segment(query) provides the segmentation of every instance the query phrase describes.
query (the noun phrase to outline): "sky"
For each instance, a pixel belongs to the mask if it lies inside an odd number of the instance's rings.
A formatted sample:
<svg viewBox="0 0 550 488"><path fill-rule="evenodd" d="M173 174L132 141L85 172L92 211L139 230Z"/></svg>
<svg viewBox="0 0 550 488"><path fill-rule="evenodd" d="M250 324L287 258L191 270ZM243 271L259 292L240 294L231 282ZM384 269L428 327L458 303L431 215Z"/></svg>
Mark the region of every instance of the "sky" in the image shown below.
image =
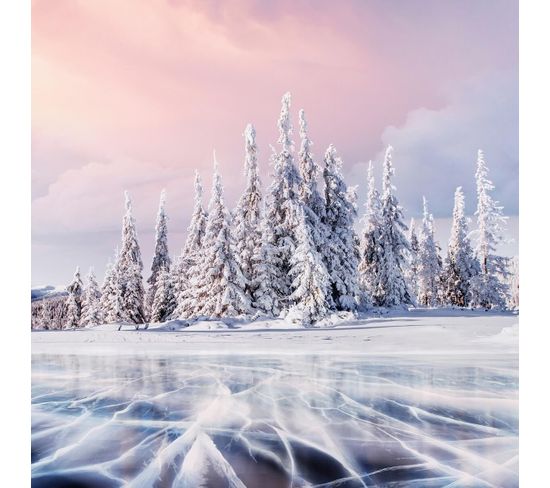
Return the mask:
<svg viewBox="0 0 550 488"><path fill-rule="evenodd" d="M448 236L448 218L452 212L454 190L459 184L465 189L467 213L475 211L475 165L477 148L483 148L495 187L494 196L512 218L507 235L516 244L508 244L503 252L517 253L518 178L518 1L500 0L409 0L405 2L381 0L278 0L189 1L185 0L32 0L32 285L68 283L76 266L93 267L100 276L119 239L125 189L132 195L146 270L150 265L154 223L160 191L166 187L171 254L180 253L192 208L194 170L201 172L208 197L215 148L229 205L233 207L243 186L244 128L249 121L256 126L262 180L268 186L270 145L276 146L281 95L292 92L292 117L296 130L298 109L305 109L315 156L320 163L327 145L334 144L343 160L343 171L348 185L357 185L360 208L365 199L367 161L373 160L379 178L384 147L394 146L395 186L407 217L419 217L424 194L437 220L443 248ZM297 129L293 140L300 145Z"/></svg>

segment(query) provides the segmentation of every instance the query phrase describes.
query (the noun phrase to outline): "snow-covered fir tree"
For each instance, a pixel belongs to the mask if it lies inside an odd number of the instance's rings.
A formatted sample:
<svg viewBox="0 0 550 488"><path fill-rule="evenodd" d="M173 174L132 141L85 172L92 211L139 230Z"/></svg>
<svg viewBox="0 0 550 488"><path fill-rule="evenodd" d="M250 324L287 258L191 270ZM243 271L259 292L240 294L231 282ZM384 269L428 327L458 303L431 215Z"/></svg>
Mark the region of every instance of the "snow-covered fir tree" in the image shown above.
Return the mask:
<svg viewBox="0 0 550 488"><path fill-rule="evenodd" d="M163 265L159 270L157 276L155 293L151 308L151 316L150 318L151 322L161 322L165 321L173 310L174 297L173 292L173 284L169 270Z"/></svg>
<svg viewBox="0 0 550 488"><path fill-rule="evenodd" d="M289 275L291 267L291 259L298 245L296 233L302 203L299 194L301 180L293 159L292 127L289 114L291 100L290 93L286 93L282 99L282 107L278 122L279 134L278 142L281 146L281 150L274 158L273 180L269 188L266 215L268 238L268 242L272 250L271 258L276 273L271 284L280 302L280 308L286 308L288 304L288 298L293 292L292 280Z"/></svg>
<svg viewBox="0 0 550 488"><path fill-rule="evenodd" d="M146 307L147 311L151 310L152 304L155 296L157 285L157 279L161 269L170 270L171 260L168 249L167 218L165 208L166 194L165 190L162 190L159 205L155 229L155 245L151 268L151 274L147 281L149 285L146 296Z"/></svg>
<svg viewBox="0 0 550 488"><path fill-rule="evenodd" d="M300 208L299 223L297 228L298 246L291 259L291 266L290 275L293 280L293 292L290 297L291 311L299 311L302 323L307 326L327 315L329 308L328 298L331 284L329 276L321 255L315 247L310 228L307 223L304 210Z"/></svg>
<svg viewBox="0 0 550 488"><path fill-rule="evenodd" d="M417 275L418 281L418 303L423 306L428 307L434 307L438 305L441 279L441 260L438 253L438 247L435 240L434 231L433 217L428 211L427 200L423 196L423 215L422 226L419 239L418 264L418 271Z"/></svg>
<svg viewBox="0 0 550 488"><path fill-rule="evenodd" d="M118 284L115 279L115 268L110 259L107 263L104 278L101 287L100 309L102 314L103 320L107 323L113 323L119 319L115 314L115 301L119 299L117 293ZM115 249L114 262L116 263L118 259L118 249Z"/></svg>
<svg viewBox="0 0 550 488"><path fill-rule="evenodd" d="M83 295L81 320L80 323L84 326L94 326L102 323L102 315L100 305L101 293L93 268L90 268L87 276L87 280Z"/></svg>
<svg viewBox="0 0 550 488"><path fill-rule="evenodd" d="M502 212L503 208L492 198L491 193L494 189L494 184L488 179L488 168L484 158L483 150L478 150L476 177L477 199L477 209L475 213L477 217L477 229L475 233L477 238L475 254L480 266L480 272L472 281L472 306L486 308L504 308L506 304L508 288L503 280L507 277L506 259L496 254L497 247L503 240L503 232L506 220Z"/></svg>
<svg viewBox="0 0 550 488"><path fill-rule="evenodd" d="M175 306L174 311L169 314L177 318L188 318L193 314L195 307L195 303L193 294L194 289L188 285L194 282L198 282L202 271L199 265L205 238L207 219L207 214L203 205L203 189L199 173L195 172L194 188L195 192L194 197L194 206L190 224L187 230L187 236L185 244L175 265L172 269L171 277L173 293L175 297Z"/></svg>
<svg viewBox="0 0 550 488"><path fill-rule="evenodd" d="M111 302L111 308L106 319L107 323L128 323L129 321L128 314L123 302L124 279L122 276L122 271L117 267L113 267L113 288Z"/></svg>
<svg viewBox="0 0 550 488"><path fill-rule="evenodd" d="M406 272L406 277L410 293L412 297L418 297L418 281L419 259L419 242L414 218L411 218L409 226L408 239L409 243L408 264Z"/></svg>
<svg viewBox="0 0 550 488"><path fill-rule="evenodd" d="M519 256L515 256L508 260L508 271L509 275L508 284L509 289L508 300L508 308L513 310L519 308Z"/></svg>
<svg viewBox="0 0 550 488"><path fill-rule="evenodd" d="M67 287L67 290L69 294L66 301L67 307L67 312L65 322L65 328L69 329L79 327L81 319L83 285L80 274L80 270L77 265L73 279Z"/></svg>
<svg viewBox="0 0 550 488"><path fill-rule="evenodd" d="M384 157L381 207L380 230L381 262L379 270L378 284L373 296L373 301L375 305L387 307L412 304L414 301L408 289L405 277L405 272L407 264L407 254L409 250L409 244L404 233L407 229L404 218L402 209L395 194L395 189L391 181L394 171L392 163L392 156L393 148L389 145Z"/></svg>
<svg viewBox="0 0 550 488"><path fill-rule="evenodd" d="M80 314L79 305L74 294L69 294L66 302L67 308L65 323L65 329L74 329L80 326Z"/></svg>
<svg viewBox="0 0 550 488"><path fill-rule="evenodd" d="M126 211L123 218L122 233L122 239L117 262L115 264L115 274L117 282L121 292L121 308L123 317L127 320L135 324L139 324L145 322L144 301L144 291L142 274L143 266L132 209L132 205L128 192L125 192L125 203Z"/></svg>
<svg viewBox="0 0 550 488"><path fill-rule="evenodd" d="M308 231L313 240L314 245L317 251L321 252L326 243L327 233L324 223L325 215L326 211L325 206L325 202L318 188L318 180L322 172L318 164L314 161L311 147L313 144L308 135L307 128L307 122L305 118L305 113L302 108L299 112L300 131L301 143L298 159L298 167L301 181L299 194L303 205Z"/></svg>
<svg viewBox="0 0 550 488"><path fill-rule="evenodd" d="M223 188L216 160L215 163L212 192L208 210L208 216L204 243L201 251L202 256L196 267L199 273L190 283L194 305L191 317L203 316L210 318L216 318L229 317L249 314L251 310L250 300L245 291L245 280L240 267L233 253L230 230L230 216L226 208L223 197Z"/></svg>
<svg viewBox="0 0 550 488"><path fill-rule="evenodd" d="M357 271L358 265L358 251L356 245L357 241L353 226L356 213L356 198L354 190L348 188L341 173L342 162L334 146L330 145L325 154L323 175L325 184L325 210L324 223L327 233L327 240L324 246L324 252L325 264L330 277L329 303L333 303L337 310L352 310L356 308L359 297L359 292Z"/></svg>
<svg viewBox="0 0 550 488"><path fill-rule="evenodd" d="M470 289L471 280L479 273L479 264L475 258L468 235L468 224L465 214L464 194L461 187L457 187L454 197L454 201L453 218L450 237L444 267L442 281L442 299L445 304L462 307L468 306L471 298Z"/></svg>
<svg viewBox="0 0 550 488"><path fill-rule="evenodd" d="M122 315L128 322L136 324L143 324L146 320L144 309L144 297L145 293L142 278L142 271L137 263L130 263L127 265L118 269L119 282L122 286L121 300L122 308Z"/></svg>
<svg viewBox="0 0 550 488"><path fill-rule="evenodd" d="M275 289L272 284L278 279L278 270L276 266L276 250L271 243L269 237L271 235L269 221L264 217L261 223L260 231L261 233L261 243L260 247L256 249L256 254L253 258L257 264L254 277L251 282L251 286L254 291L254 307L261 312L275 317L279 315L281 311L279 299Z"/></svg>
<svg viewBox="0 0 550 488"><path fill-rule="evenodd" d="M231 226L235 257L243 273L245 280L245 291L249 297L254 308L260 308L257 303L256 291L259 285L258 278L261 255L262 240L261 227L263 208L263 199L260 179L258 172L256 134L253 124L248 124L244 132L245 142L245 175L246 187L237 204Z"/></svg>
<svg viewBox="0 0 550 488"><path fill-rule="evenodd" d="M360 289L361 287L361 302L364 309L373 304L373 298L377 289L382 259L380 243L381 217L381 206L379 193L375 186L372 161L369 161L367 176L367 200L365 204L365 212L362 219L363 225L361 233L358 270Z"/></svg>

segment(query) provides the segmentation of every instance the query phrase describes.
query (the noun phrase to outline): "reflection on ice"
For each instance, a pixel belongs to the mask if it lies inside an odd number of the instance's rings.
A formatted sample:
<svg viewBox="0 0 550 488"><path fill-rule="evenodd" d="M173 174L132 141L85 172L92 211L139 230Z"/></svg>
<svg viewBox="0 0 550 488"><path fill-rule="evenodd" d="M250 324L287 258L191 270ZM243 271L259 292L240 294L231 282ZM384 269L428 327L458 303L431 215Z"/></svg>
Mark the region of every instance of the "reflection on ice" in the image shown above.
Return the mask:
<svg viewBox="0 0 550 488"><path fill-rule="evenodd" d="M85 356L35 355L33 359L32 462L33 486L52 487L74 486L199 487L284 487L293 486L344 487L377 486L437 487L448 486L518 486L517 361L507 356L486 361L468 359L430 358L428 362L398 358L307 356L178 356L165 359L140 356Z"/></svg>

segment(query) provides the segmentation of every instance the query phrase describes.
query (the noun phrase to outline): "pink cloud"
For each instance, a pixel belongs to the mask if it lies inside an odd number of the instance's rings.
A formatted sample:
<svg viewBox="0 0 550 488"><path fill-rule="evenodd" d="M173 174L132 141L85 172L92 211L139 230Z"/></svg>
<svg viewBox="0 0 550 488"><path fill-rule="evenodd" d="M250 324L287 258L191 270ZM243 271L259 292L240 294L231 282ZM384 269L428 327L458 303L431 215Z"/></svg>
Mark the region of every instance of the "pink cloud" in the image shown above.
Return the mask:
<svg viewBox="0 0 550 488"><path fill-rule="evenodd" d="M193 175L187 175L168 167L160 167L156 164L126 159L121 159L105 163L91 162L77 169L70 169L61 174L57 180L48 189L48 193L34 200L32 216L34 233L40 235L69 231L80 232L88 232L92 229L99 231L108 231L118 229L123 209L123 190L127 189L134 198L135 215L141 219L141 227L147 222L147 227L152 227L160 190L166 187L169 197L169 207L185 208L192 204L192 190Z"/></svg>
<svg viewBox="0 0 550 488"><path fill-rule="evenodd" d="M275 2L255 0L210 1L196 0L33 0L32 9L33 232L58 234L112 227L124 185L133 184L136 203L150 206L142 215L154 215L159 188L168 187L177 213L185 223L192 171L198 167L209 186L212 148L217 150L231 203L242 185L243 130L248 121L256 124L262 172L267 183L269 146L277 140L276 122L282 92L292 91L294 122L299 108L305 108L318 157L334 142L344 157L345 170L378 154L385 127L404 125L408 113L420 107L438 111L447 104L446 89L456 81L499 69L517 69L517 4L511 0L497 2L418 0L404 2L368 1L283 0Z"/></svg>

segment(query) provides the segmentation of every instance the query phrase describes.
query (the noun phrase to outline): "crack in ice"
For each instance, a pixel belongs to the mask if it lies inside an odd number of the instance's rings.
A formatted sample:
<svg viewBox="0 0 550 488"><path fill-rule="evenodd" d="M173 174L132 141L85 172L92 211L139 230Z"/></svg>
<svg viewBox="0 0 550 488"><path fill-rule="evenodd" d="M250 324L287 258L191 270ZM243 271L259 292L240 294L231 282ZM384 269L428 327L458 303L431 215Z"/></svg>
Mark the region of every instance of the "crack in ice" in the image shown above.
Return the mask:
<svg viewBox="0 0 550 488"><path fill-rule="evenodd" d="M281 358L250 356L169 357L125 356L123 364L117 356L98 359L46 355L33 357L33 477L38 487L43 479L86 479L86 486L188 486L230 486L236 488L262 486L261 479L273 487L400 486L461 486L467 482L480 486L517 487L517 371L504 359L494 358L487 368L448 364L448 359L430 362L412 359L333 356L302 356Z"/></svg>

